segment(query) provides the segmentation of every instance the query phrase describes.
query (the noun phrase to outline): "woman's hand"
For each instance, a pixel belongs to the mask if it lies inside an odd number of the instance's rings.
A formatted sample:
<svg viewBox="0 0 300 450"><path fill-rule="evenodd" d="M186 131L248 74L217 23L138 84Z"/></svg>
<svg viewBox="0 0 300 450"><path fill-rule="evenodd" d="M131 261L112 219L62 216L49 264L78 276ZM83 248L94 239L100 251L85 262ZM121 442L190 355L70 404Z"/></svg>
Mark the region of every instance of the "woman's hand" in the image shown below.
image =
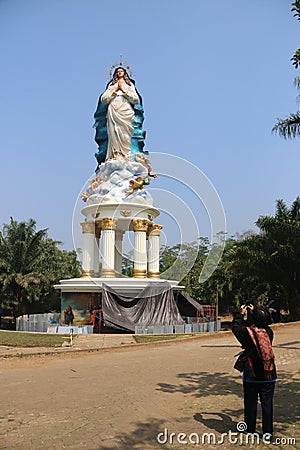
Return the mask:
<svg viewBox="0 0 300 450"><path fill-rule="evenodd" d="M240 309L240 313L243 315L245 315L247 311L247 309L246 305L241 305Z"/></svg>
<svg viewBox="0 0 300 450"><path fill-rule="evenodd" d="M240 308L240 312L243 316L244 315L247 313L247 310L253 311L254 310L254 306L251 304L247 305L242 305Z"/></svg>

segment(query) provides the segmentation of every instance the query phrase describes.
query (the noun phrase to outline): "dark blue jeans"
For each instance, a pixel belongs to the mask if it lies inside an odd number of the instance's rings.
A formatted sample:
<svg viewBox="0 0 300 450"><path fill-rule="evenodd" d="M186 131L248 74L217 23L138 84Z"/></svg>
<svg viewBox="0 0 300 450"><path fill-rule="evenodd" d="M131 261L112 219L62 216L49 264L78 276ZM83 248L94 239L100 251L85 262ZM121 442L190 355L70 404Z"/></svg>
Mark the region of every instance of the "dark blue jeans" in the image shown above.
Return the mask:
<svg viewBox="0 0 300 450"><path fill-rule="evenodd" d="M258 399L258 394L260 399L262 411L262 426L263 434L268 433L273 434L273 399L275 386L275 382L270 382L254 383L243 381L244 395L244 406L245 422L247 425L247 433L254 433L256 428L257 407Z"/></svg>

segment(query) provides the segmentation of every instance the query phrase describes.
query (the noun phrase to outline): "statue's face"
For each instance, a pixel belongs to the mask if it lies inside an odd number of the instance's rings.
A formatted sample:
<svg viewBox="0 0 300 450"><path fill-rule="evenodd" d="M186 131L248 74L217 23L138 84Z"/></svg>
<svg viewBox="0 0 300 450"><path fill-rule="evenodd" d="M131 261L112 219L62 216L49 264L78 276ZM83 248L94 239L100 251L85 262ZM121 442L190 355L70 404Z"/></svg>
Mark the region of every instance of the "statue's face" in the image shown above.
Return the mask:
<svg viewBox="0 0 300 450"><path fill-rule="evenodd" d="M120 68L118 69L116 75L117 73L118 78L123 78L125 74L124 70Z"/></svg>

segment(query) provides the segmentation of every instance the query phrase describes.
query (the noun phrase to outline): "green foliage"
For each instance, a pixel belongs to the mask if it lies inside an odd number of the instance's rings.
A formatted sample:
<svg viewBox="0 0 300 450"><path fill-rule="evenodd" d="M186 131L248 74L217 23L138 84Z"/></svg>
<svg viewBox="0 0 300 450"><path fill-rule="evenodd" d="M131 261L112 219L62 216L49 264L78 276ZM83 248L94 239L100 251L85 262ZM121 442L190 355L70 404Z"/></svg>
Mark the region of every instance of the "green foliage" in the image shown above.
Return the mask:
<svg viewBox="0 0 300 450"><path fill-rule="evenodd" d="M69 336L61 335L50 334L40 333L16 332L13 333L1 330L0 333L0 345L15 347L52 347L61 346L63 342L67 339L69 340Z"/></svg>
<svg viewBox="0 0 300 450"><path fill-rule="evenodd" d="M138 343L146 343L157 342L161 341L174 340L190 338L194 336L194 334L171 334L167 335L135 335L133 336L134 340Z"/></svg>
<svg viewBox="0 0 300 450"><path fill-rule="evenodd" d="M247 300L260 304L265 304L270 300L276 300L281 307L289 311L291 320L300 318L300 198L298 197L289 208L283 200L277 200L275 214L274 216L261 216L256 223L260 231L259 233L250 232L227 239L222 257L213 273L205 282L201 283L200 275L206 258L211 248L207 239L200 238L199 242L163 248L161 260L161 272L168 271L173 275L173 279L179 279L176 267L183 268L188 267L190 255L196 253L195 261L192 267L181 280L188 293L202 304L219 304L219 310L222 314L236 309Z"/></svg>
<svg viewBox="0 0 300 450"><path fill-rule="evenodd" d="M272 129L273 132L278 132L279 136L285 138L293 139L300 135L300 113L298 110L296 113L292 113L287 117L283 119L278 118L277 121ZM296 0L291 4L292 6L291 10L298 21L300 21L300 0ZM300 63L300 49L297 49L291 59L292 65L298 70ZM295 84L299 90L300 87L300 80L298 76L295 80Z"/></svg>
<svg viewBox="0 0 300 450"><path fill-rule="evenodd" d="M164 247L162 251L160 262L160 271L165 279L170 279L183 280L185 283L187 292L190 294L191 290L189 286L192 281L193 275L193 269L195 265L198 267L197 261L202 258L203 254L207 249L205 245L201 242L193 242L189 243L178 244L172 247ZM190 279L186 278L186 273L189 273ZM203 257L203 262L206 260Z"/></svg>
<svg viewBox="0 0 300 450"><path fill-rule="evenodd" d="M291 11L295 13L294 14L293 16L297 18L298 21L300 21L300 0L295 0L292 4L292 6Z"/></svg>
<svg viewBox="0 0 300 450"><path fill-rule="evenodd" d="M195 299L201 302L201 304L215 304L217 291L218 289L218 295L224 298L226 293L230 291L231 282L224 271L224 253L231 245L231 240L226 241L223 257L220 262L214 260L214 249L218 244L211 245L206 237L198 240L189 244L177 245L170 247L164 247L161 256L161 265L160 270L165 278L166 271L170 275L170 279L181 279L181 284L185 286L185 290ZM218 266L211 276L203 283L201 276L205 262L212 249L211 265ZM223 303L224 309L228 309L228 305L229 301L225 300ZM216 252L217 257L219 261L219 252ZM192 259L194 261L190 268ZM178 267L181 270L178 272Z"/></svg>
<svg viewBox="0 0 300 450"><path fill-rule="evenodd" d="M273 132L278 132L279 135L284 138L288 138L292 139L299 135L300 135L300 113L299 111L296 113L291 113L290 116L284 119L277 119L276 123L272 129Z"/></svg>
<svg viewBox="0 0 300 450"><path fill-rule="evenodd" d="M263 304L267 299L276 299L281 306L289 310L292 320L300 317L300 198L298 197L289 209L282 199L276 202L276 211L274 216L261 216L256 223L260 230L260 234L245 239L234 246L230 255L228 269L239 281L241 291L246 295L245 300L257 300Z"/></svg>
<svg viewBox="0 0 300 450"><path fill-rule="evenodd" d="M294 64L295 69L298 69L300 62L300 49L297 49L291 59L293 66Z"/></svg>
<svg viewBox="0 0 300 450"><path fill-rule="evenodd" d="M11 218L9 224L5 224L0 234L0 285L3 307L12 307L14 315L32 312L42 312L59 308L59 294L54 291L53 285L63 278L76 277L80 276L80 264L76 259L76 251L70 252L59 250L57 246L61 243L47 237L47 229L36 231L36 223L32 218L27 222L18 222ZM33 304L37 304L37 308L33 308Z"/></svg>
<svg viewBox="0 0 300 450"><path fill-rule="evenodd" d="M130 254L124 256L122 259L122 274L127 277L132 277L133 275L133 252L128 253Z"/></svg>

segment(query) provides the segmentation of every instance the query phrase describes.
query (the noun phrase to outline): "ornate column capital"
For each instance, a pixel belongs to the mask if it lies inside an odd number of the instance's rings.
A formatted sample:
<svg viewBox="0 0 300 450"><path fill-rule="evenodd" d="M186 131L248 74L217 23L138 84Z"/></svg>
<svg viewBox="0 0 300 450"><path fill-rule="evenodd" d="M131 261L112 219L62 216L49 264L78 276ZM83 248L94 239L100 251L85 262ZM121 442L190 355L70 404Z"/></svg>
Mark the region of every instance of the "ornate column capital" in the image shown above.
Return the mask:
<svg viewBox="0 0 300 450"><path fill-rule="evenodd" d="M87 233L94 234L95 232L95 224L94 222L90 222L86 221L87 222L81 222L80 224L82 227L82 233Z"/></svg>
<svg viewBox="0 0 300 450"><path fill-rule="evenodd" d="M101 228L103 230L115 230L118 219L116 218L111 218L107 217L100 220Z"/></svg>
<svg viewBox="0 0 300 450"><path fill-rule="evenodd" d="M160 232L163 227L162 225L151 223L150 225L149 223L148 233L149 235L154 236L160 236Z"/></svg>
<svg viewBox="0 0 300 450"><path fill-rule="evenodd" d="M149 223L147 219L134 219L132 220L133 228L134 232L138 232L139 231L143 232L147 232Z"/></svg>

